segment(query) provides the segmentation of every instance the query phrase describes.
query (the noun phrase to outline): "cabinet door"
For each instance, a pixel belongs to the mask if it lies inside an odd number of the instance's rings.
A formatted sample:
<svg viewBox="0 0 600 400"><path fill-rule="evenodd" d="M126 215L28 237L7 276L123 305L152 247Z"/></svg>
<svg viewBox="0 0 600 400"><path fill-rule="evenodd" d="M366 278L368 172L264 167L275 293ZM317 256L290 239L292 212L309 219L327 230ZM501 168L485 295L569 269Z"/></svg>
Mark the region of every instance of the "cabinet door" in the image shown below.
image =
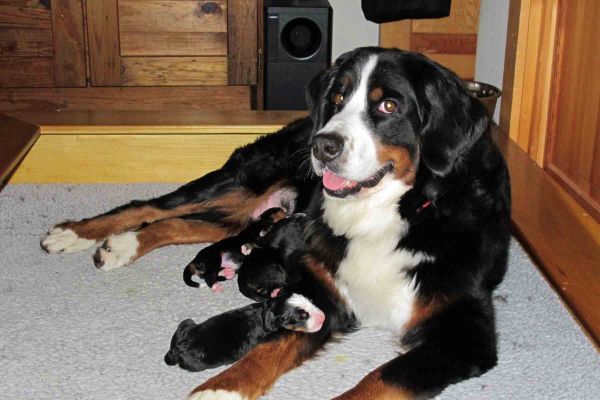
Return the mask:
<svg viewBox="0 0 600 400"><path fill-rule="evenodd" d="M237 70L229 66L237 53L237 46L231 46L229 35L235 35L238 29L231 29L231 23L240 24L240 16L248 20L247 16L239 14L239 5L249 0L113 0L93 1L87 0L86 4L90 57L90 73L92 86L184 86L245 84L240 82L231 82L229 75ZM254 21L254 39L250 38L256 50L256 9L255 4L249 21Z"/></svg>
<svg viewBox="0 0 600 400"><path fill-rule="evenodd" d="M85 41L84 37L82 0L1 0L0 5L0 87L6 88L17 87L86 87Z"/></svg>
<svg viewBox="0 0 600 400"><path fill-rule="evenodd" d="M556 64L556 76L553 83L554 92L552 96L553 101L548 138L549 142L546 164L546 169L590 211L600 221L600 39L600 26L597 22L600 18L600 3L596 0L564 0L559 3L558 28L558 45Z"/></svg>
<svg viewBox="0 0 600 400"><path fill-rule="evenodd" d="M472 79L474 74L480 0L453 0L451 4L451 11L448 17L437 19L427 19L405 20L382 24L380 26L380 46L385 47L393 47L420 52L457 73L461 78Z"/></svg>

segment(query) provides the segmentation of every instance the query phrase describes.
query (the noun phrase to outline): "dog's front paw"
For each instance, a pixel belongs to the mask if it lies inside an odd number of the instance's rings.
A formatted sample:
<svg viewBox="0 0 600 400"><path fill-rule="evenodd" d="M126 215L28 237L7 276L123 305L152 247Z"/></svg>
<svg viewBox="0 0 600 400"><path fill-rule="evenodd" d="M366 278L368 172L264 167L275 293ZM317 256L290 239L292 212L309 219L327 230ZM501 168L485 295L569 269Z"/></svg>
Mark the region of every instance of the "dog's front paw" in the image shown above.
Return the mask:
<svg viewBox="0 0 600 400"><path fill-rule="evenodd" d="M127 232L115 235L112 235L105 240L101 247L99 247L93 257L94 263L96 267L105 271L115 269L129 264L136 258L139 245L137 238L137 234L134 232Z"/></svg>
<svg viewBox="0 0 600 400"><path fill-rule="evenodd" d="M66 227L54 226L48 233L45 238L41 240L40 244L43 250L50 254L72 253L86 249L96 244L96 240L87 239L79 237L72 229Z"/></svg>
<svg viewBox="0 0 600 400"><path fill-rule="evenodd" d="M229 391L220 389L214 390L204 390L197 392L192 393L188 396L188 400L247 400L247 398L243 396L236 392Z"/></svg>

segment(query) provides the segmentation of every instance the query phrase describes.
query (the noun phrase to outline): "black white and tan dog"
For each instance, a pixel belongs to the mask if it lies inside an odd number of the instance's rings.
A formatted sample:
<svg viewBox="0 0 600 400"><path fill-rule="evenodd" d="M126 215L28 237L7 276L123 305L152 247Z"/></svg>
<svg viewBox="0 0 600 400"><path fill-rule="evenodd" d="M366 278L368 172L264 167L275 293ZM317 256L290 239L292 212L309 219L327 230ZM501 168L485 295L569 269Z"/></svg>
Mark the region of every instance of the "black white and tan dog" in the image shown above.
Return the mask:
<svg viewBox="0 0 600 400"><path fill-rule="evenodd" d="M183 320L172 337L170 349L163 358L168 365L178 365L182 368L191 371L199 371L232 363L238 360L269 334L281 329L312 333L320 330L326 317L312 302L303 296L296 294L263 303L256 303L212 317L198 325L191 319Z"/></svg>
<svg viewBox="0 0 600 400"><path fill-rule="evenodd" d="M405 352L372 371L338 399L412 399L433 397L449 385L485 373L498 362L492 292L505 275L509 240L510 190L506 163L490 137L488 117L482 104L467 93L460 79L453 73L420 54L390 49L360 48L341 56L331 68L314 78L307 89L311 115L234 152L224 166L164 196L146 201L136 201L94 218L56 225L41 244L49 253L72 252L102 243L96 254L103 270L127 265L154 248L170 244L217 241L241 231L258 211L293 198L295 211L308 214L305 263L319 281L324 300L334 300L338 308L328 310L318 297L308 296L328 317L320 331L312 334L282 331L257 345L238 362L191 391L190 399L255 399L267 391L281 375L310 359L334 336L361 326L379 327L395 333Z"/></svg>
<svg viewBox="0 0 600 400"><path fill-rule="evenodd" d="M249 225L236 235L224 239L207 247L203 248L185 268L183 272L183 280L188 286L195 287L201 286L191 278L198 275L214 292L222 292L222 287L219 282L234 278L246 254L257 240L266 234L275 223L286 216L286 212L281 208L273 208L266 211L254 222Z"/></svg>

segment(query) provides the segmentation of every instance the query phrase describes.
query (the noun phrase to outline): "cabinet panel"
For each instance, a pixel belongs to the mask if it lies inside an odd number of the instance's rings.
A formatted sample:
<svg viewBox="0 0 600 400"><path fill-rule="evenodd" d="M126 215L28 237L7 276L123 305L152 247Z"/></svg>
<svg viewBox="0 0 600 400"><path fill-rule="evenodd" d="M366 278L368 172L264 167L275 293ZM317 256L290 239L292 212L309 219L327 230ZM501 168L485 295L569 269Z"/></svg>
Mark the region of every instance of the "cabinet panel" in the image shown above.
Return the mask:
<svg viewBox="0 0 600 400"><path fill-rule="evenodd" d="M600 160L598 159L600 143L600 41L589 39L600 37L600 26L597 22L600 17L600 3L595 0L562 1L559 16L559 46L556 64L557 74L554 82L555 92L552 108L549 137L550 141L546 166L556 179L574 193L596 216L600 216L600 204L597 199Z"/></svg>
<svg viewBox="0 0 600 400"><path fill-rule="evenodd" d="M122 56L183 56L206 55L227 55L227 34L219 32L215 33L181 32L120 32L120 47Z"/></svg>
<svg viewBox="0 0 600 400"><path fill-rule="evenodd" d="M181 0L177 1L169 0L154 0L141 2L134 0L119 0L119 24L121 32L227 32L227 2L223 0Z"/></svg>
<svg viewBox="0 0 600 400"><path fill-rule="evenodd" d="M224 0L210 1L167 1L163 0L147 1L121 0L118 5L119 29L121 52L121 56L162 56L185 55L189 56L206 55L227 55L227 4Z"/></svg>
<svg viewBox="0 0 600 400"><path fill-rule="evenodd" d="M410 20L403 20L380 25L380 46L385 47L393 47L420 52L457 73L463 79L473 79L475 70L475 60L480 0L453 0L449 17L434 19Z"/></svg>
<svg viewBox="0 0 600 400"><path fill-rule="evenodd" d="M122 67L122 85L127 86L160 86L164 85L175 86L220 85L227 85L227 61L226 57L131 57L121 57Z"/></svg>
<svg viewBox="0 0 600 400"><path fill-rule="evenodd" d="M0 87L82 87L86 85L85 42L84 36L82 0L52 0L52 9L37 1L9 0L1 0L0 5L0 74Z"/></svg>
<svg viewBox="0 0 600 400"><path fill-rule="evenodd" d="M52 33L50 29L22 29L18 28L12 29L0 28L0 57L53 57L53 51Z"/></svg>

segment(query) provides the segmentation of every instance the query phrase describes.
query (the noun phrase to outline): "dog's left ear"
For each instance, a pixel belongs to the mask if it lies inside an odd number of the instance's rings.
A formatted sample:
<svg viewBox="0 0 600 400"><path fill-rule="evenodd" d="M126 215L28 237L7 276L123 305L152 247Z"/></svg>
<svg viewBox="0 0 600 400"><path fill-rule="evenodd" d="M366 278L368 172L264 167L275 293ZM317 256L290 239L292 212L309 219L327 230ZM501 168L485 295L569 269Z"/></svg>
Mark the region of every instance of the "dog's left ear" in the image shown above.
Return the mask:
<svg viewBox="0 0 600 400"><path fill-rule="evenodd" d="M443 177L453 170L457 162L488 129L489 121L485 108L482 103L467 92L461 79L452 72L445 68L427 60L418 71L417 95L419 100L422 123L420 133L421 149L421 157L426 166L435 174Z"/></svg>

